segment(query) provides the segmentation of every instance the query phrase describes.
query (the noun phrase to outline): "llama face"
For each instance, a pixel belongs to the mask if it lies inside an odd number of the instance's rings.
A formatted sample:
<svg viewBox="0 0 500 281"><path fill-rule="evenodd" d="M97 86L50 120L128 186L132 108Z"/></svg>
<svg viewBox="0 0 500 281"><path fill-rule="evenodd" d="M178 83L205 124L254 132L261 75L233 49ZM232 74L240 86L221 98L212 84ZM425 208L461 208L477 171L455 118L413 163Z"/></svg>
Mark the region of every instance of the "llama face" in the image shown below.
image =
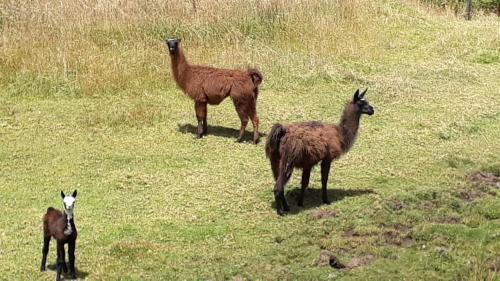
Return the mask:
<svg viewBox="0 0 500 281"><path fill-rule="evenodd" d="M68 196L66 196L63 200L64 206L66 210L72 210L74 208L74 204L76 200L75 198Z"/></svg>
<svg viewBox="0 0 500 281"><path fill-rule="evenodd" d="M64 208L67 211L71 213L73 210L75 205L77 192L76 189L71 196L66 196L61 190L61 196L63 200Z"/></svg>
<svg viewBox="0 0 500 281"><path fill-rule="evenodd" d="M374 114L374 110L372 106L366 100L362 99L358 101L357 104L362 114L372 115Z"/></svg>
<svg viewBox="0 0 500 281"><path fill-rule="evenodd" d="M181 40L179 39L167 39L166 42L169 52L172 55L176 54Z"/></svg>
<svg viewBox="0 0 500 281"><path fill-rule="evenodd" d="M373 115L374 113L374 108L369 104L367 100L364 99L364 95L366 94L367 90L367 89L360 93L359 88L355 93L353 98L353 102L357 105L359 109L362 114Z"/></svg>

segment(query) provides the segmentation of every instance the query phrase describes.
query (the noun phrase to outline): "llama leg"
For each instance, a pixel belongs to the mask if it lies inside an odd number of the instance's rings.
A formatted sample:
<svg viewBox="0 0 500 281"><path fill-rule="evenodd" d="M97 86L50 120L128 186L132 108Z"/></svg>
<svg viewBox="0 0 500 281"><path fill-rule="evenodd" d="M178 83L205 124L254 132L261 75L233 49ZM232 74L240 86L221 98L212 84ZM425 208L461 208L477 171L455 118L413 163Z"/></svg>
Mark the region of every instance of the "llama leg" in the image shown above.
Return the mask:
<svg viewBox="0 0 500 281"><path fill-rule="evenodd" d="M206 135L207 135L208 131L208 126L207 119L206 110L205 112L205 117L203 119L203 134Z"/></svg>
<svg viewBox="0 0 500 281"><path fill-rule="evenodd" d="M66 272L67 274L68 270L66 263L65 256L64 243L62 247L63 247L61 254L62 258L61 257L62 261L62 269L65 274Z"/></svg>
<svg viewBox="0 0 500 281"><path fill-rule="evenodd" d="M69 265L71 276L72 279L76 279L75 262L75 252L76 242L74 239L73 241L69 241L68 246L69 264Z"/></svg>
<svg viewBox="0 0 500 281"><path fill-rule="evenodd" d="M275 181L277 181L279 173L279 168L280 162L279 158L278 158L273 155L271 155L270 158L271 166L273 174Z"/></svg>
<svg viewBox="0 0 500 281"><path fill-rule="evenodd" d="M251 109L249 113L249 118L251 119L254 131L254 135L253 138L254 144L257 144L259 141L260 136L259 133L259 119L256 112L256 102L254 101L251 106Z"/></svg>
<svg viewBox="0 0 500 281"><path fill-rule="evenodd" d="M203 126L204 119L206 123L207 105L208 104L201 102L195 102L195 112L198 123L197 128L197 138L201 138L203 136L204 130L204 124Z"/></svg>
<svg viewBox="0 0 500 281"><path fill-rule="evenodd" d="M275 200L276 204L277 212L280 216L284 215L284 212L289 211L289 207L287 203L286 199L284 195L284 187L290 178L293 170L293 166L289 164L284 164L286 165L281 164L283 165L280 165L280 170L279 175L274 188Z"/></svg>
<svg viewBox="0 0 500 281"><path fill-rule="evenodd" d="M203 135L207 135L208 131L207 114L207 106L208 108L207 104L205 104L203 114L204 118L203 116Z"/></svg>
<svg viewBox="0 0 500 281"><path fill-rule="evenodd" d="M303 206L303 199L305 191L308 186L310 177L311 168L304 168L303 170L301 184L301 189L298 200L298 206Z"/></svg>
<svg viewBox="0 0 500 281"><path fill-rule="evenodd" d="M248 123L249 118L244 106L240 105L235 103L236 110L240 119L241 123L239 135L237 142L242 142L245 129Z"/></svg>
<svg viewBox="0 0 500 281"><path fill-rule="evenodd" d="M39 270L44 271L46 270L46 263L47 255L49 250L49 246L51 237L49 236L44 236L44 243L42 251L42 254L41 269Z"/></svg>
<svg viewBox="0 0 500 281"><path fill-rule="evenodd" d="M331 161L329 160L323 160L321 164L321 171L322 191L322 197L323 203L328 204L330 204L327 193L327 185L329 174L330 169L331 165Z"/></svg>
<svg viewBox="0 0 500 281"><path fill-rule="evenodd" d="M57 241L57 256L56 275L56 280L61 280L61 273L63 268L64 258L63 260L64 250L64 244L61 242Z"/></svg>

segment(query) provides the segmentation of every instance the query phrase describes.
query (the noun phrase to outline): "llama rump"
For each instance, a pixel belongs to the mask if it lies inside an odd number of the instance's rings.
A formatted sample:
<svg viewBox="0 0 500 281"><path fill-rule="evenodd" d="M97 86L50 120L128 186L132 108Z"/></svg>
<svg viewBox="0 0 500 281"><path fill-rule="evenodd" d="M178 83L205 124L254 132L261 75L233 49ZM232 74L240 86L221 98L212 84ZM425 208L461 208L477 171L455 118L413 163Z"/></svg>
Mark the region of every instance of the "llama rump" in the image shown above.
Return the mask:
<svg viewBox="0 0 500 281"><path fill-rule="evenodd" d="M195 112L198 123L197 130L197 137L200 138L207 133L208 126L207 121L207 105L218 105L229 96L232 100L241 122L240 132L237 141L242 142L244 132L249 120L251 120L254 128L254 134L253 139L254 143L258 143L259 139L259 119L257 115L256 108L258 93L258 87L261 83L263 79L262 74L256 69L243 70L214 68L208 66L192 65L187 62L183 51L180 47L181 39L168 39L166 42L170 55L172 72L175 82L181 90L195 102Z"/></svg>
<svg viewBox="0 0 500 281"><path fill-rule="evenodd" d="M364 98L366 90L360 94L359 89L355 93L353 99L346 104L339 124L329 124L318 122L310 122L298 123L287 126L275 123L268 136L265 151L270 161L275 181L274 191L277 213L281 215L290 210L284 195L284 187L290 178L294 168L301 168L303 171L301 183L301 190L298 200L298 205L303 207L303 198L305 190L308 186L311 169L321 161L322 199L324 203L329 204L327 193L327 182L332 161L339 158L343 154L349 151L355 141L358 131L360 118L362 114L373 115L374 109Z"/></svg>

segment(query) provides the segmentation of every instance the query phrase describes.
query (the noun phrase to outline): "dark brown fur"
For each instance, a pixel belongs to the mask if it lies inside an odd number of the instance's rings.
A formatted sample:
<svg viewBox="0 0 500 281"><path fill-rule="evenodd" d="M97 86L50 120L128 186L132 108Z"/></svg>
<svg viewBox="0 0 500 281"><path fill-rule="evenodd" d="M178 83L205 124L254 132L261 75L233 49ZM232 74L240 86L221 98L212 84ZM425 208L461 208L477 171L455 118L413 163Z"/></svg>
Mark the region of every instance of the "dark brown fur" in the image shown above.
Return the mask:
<svg viewBox="0 0 500 281"><path fill-rule="evenodd" d="M183 91L187 95L195 102L195 111L198 122L197 136L202 138L202 135L207 133L207 104L216 105L220 103L230 95L238 115L241 121L240 131L238 141L242 141L244 131L250 118L254 128L254 137L253 139L256 144L259 140L259 131L258 133L259 120L256 110L256 106L258 94L258 87L263 79L262 73L255 69L242 70L228 69L222 69L205 66L195 65L189 65L182 50L179 46L174 54L170 53L171 59L171 65L173 76L177 84Z"/></svg>
<svg viewBox="0 0 500 281"><path fill-rule="evenodd" d="M299 196L298 205L302 207L304 192L308 185L311 169L321 161L322 189L322 196L324 203L329 203L326 190L329 172L332 161L339 158L343 154L349 151L353 144L356 138L359 126L360 117L362 113L373 114L373 109L366 101L358 99L356 94L354 100L346 104L344 111L339 124L329 124L318 122L308 122L292 124L288 126L283 126L279 124L275 124L272 128L267 140L266 147L266 155L270 160L273 173L276 184L274 190L278 214L282 215L289 208L284 196L284 186L291 176L294 167L303 169L301 188L301 192ZM367 106L371 108L371 113L367 112L362 112L362 106Z"/></svg>
<svg viewBox="0 0 500 281"><path fill-rule="evenodd" d="M67 224L67 218L64 213L49 206L46 213L43 217L43 227L44 245L42 251L42 256L41 271L45 271L46 260L49 248L49 244L52 236L57 242L57 280L60 280L61 270L68 272L65 260L64 244L68 244L68 251L70 271L73 279L76 279L75 265L75 252L77 233L76 227L74 223L74 219L70 220L73 231L70 235L63 234Z"/></svg>

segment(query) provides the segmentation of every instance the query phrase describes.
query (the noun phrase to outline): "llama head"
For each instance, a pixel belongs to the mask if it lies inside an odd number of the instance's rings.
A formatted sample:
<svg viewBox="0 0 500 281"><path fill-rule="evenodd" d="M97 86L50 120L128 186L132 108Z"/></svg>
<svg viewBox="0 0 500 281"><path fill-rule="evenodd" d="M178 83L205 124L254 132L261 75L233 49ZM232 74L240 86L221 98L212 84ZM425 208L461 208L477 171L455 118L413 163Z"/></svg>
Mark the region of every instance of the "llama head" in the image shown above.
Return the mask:
<svg viewBox="0 0 500 281"><path fill-rule="evenodd" d="M64 209L67 214L72 214L75 205L77 193L77 190L73 190L75 191L69 196L66 196L62 190L61 192L61 196L63 200Z"/></svg>
<svg viewBox="0 0 500 281"><path fill-rule="evenodd" d="M360 92L359 88L355 93L352 102L357 105L358 109L359 110L361 114L373 115L374 113L374 108L369 104L367 100L364 99L364 96L367 91L367 89L360 93Z"/></svg>
<svg viewBox="0 0 500 281"><path fill-rule="evenodd" d="M171 55L175 55L177 53L181 40L182 39L174 38L170 38L172 39L167 39L166 42L169 52Z"/></svg>

